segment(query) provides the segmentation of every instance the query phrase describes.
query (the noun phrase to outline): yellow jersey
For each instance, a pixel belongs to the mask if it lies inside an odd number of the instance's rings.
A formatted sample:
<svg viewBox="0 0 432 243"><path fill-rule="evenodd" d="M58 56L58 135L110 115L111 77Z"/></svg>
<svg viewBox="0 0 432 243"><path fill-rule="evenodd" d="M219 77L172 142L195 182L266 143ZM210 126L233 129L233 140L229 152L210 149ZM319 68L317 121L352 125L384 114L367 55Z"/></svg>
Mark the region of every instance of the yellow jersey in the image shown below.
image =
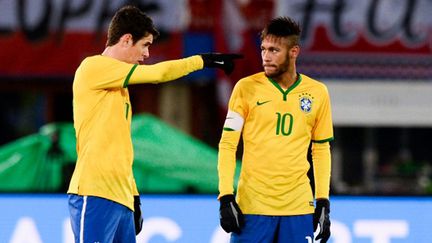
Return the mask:
<svg viewBox="0 0 432 243"><path fill-rule="evenodd" d="M76 71L73 83L73 105L74 125L77 142L77 163L69 186L68 193L102 197L119 203L128 207L133 210L133 196L138 194L132 170L133 156L133 148L131 138L131 126L132 108L127 88L129 84L144 83L158 83L173 80L203 67L202 57L194 56L178 60L167 61L152 65L145 65L129 64L110 57L98 55L84 59Z"/></svg>
<svg viewBox="0 0 432 243"><path fill-rule="evenodd" d="M297 215L313 213L314 208L312 191L307 173L310 167L307 157L308 148L311 142L319 144L326 144L333 139L333 129L329 94L325 85L302 74L298 74L298 80L285 91L274 81L261 72L242 79L235 85L229 103L229 109L219 147L219 159L218 163L220 196L233 193L233 178L235 166L235 155L239 139L241 134L243 141L242 167L238 184L237 201L244 214L272 215ZM313 150L316 184L316 197L328 199L330 176L330 154L328 145L322 148L318 146Z"/></svg>

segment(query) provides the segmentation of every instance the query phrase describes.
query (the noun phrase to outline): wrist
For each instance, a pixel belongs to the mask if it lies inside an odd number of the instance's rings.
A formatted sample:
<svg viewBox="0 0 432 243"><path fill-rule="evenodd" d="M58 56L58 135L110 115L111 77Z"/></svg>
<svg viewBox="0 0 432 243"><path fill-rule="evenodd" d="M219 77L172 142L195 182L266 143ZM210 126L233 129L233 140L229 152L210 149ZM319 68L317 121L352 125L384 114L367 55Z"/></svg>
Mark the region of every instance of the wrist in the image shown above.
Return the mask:
<svg viewBox="0 0 432 243"><path fill-rule="evenodd" d="M330 211L330 202L329 200L324 198L319 198L321 199L316 199L316 208L324 208L328 210L329 213Z"/></svg>
<svg viewBox="0 0 432 243"><path fill-rule="evenodd" d="M230 194L226 195L225 195L219 198L219 201L222 203L227 203L235 201L235 199L234 195Z"/></svg>

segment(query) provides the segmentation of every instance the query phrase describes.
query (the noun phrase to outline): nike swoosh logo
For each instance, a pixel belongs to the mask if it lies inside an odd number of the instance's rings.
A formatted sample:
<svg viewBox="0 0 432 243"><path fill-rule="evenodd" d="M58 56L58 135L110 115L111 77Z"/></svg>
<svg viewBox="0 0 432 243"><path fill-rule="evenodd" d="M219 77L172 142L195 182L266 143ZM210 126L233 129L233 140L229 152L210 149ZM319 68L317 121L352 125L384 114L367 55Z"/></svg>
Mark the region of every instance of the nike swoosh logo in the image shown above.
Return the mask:
<svg viewBox="0 0 432 243"><path fill-rule="evenodd" d="M224 61L214 61L214 63L223 65L224 63Z"/></svg>
<svg viewBox="0 0 432 243"><path fill-rule="evenodd" d="M266 101L262 102L258 101L255 103L259 106L262 105L271 101L272 100L267 100L269 101Z"/></svg>

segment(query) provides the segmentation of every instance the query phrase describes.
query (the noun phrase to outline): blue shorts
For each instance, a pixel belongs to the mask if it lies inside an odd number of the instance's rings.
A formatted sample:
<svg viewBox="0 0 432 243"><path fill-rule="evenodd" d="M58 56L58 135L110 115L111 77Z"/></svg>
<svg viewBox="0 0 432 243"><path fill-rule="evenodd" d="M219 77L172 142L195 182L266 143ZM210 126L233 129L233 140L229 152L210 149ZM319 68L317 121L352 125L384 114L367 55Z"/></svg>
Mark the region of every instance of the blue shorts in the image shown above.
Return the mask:
<svg viewBox="0 0 432 243"><path fill-rule="evenodd" d="M313 242L313 218L311 213L306 215L290 216L275 216L253 215L245 215L245 224L238 235L236 232L231 234L231 243L255 242L266 243L287 243L285 242L294 243L304 243Z"/></svg>
<svg viewBox="0 0 432 243"><path fill-rule="evenodd" d="M81 196L73 194L70 194L68 199L69 203L69 207L72 229L76 243L92 243L96 242L105 243L117 243L128 242L135 243L136 241L133 215L133 211L125 206L110 200L98 197L90 196Z"/></svg>

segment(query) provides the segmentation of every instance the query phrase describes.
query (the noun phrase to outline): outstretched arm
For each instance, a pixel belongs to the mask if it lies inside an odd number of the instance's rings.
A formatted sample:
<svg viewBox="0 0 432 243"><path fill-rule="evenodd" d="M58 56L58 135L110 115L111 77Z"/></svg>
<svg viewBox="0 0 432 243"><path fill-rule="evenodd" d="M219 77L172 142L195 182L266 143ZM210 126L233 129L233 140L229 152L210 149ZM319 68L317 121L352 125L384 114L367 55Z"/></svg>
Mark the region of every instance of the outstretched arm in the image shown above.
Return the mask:
<svg viewBox="0 0 432 243"><path fill-rule="evenodd" d="M165 82L177 79L195 71L205 68L218 68L222 70L227 74L230 74L234 69L235 65L234 60L243 57L238 54L207 53L203 54L197 55L186 58L175 60L166 61L151 65L134 66L131 70L132 74L129 81L130 84L143 83L156 83Z"/></svg>
<svg viewBox="0 0 432 243"><path fill-rule="evenodd" d="M191 72L199 70L203 68L203 59L198 55L193 56L181 59L175 60L166 61L151 65L137 65L133 67L134 70L131 69L132 74L131 75L128 84L150 83L158 83L171 81L179 78L185 76Z"/></svg>

